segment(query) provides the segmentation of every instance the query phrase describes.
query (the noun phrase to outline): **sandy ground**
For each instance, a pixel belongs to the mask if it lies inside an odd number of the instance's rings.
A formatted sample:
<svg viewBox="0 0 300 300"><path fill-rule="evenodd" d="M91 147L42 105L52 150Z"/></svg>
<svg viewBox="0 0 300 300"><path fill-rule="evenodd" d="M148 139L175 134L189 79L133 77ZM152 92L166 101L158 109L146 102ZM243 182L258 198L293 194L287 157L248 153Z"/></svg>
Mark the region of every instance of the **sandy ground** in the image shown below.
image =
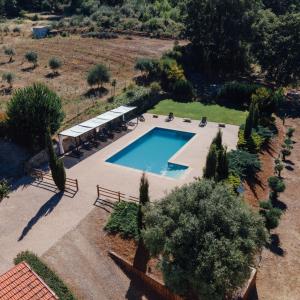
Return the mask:
<svg viewBox="0 0 300 300"><path fill-rule="evenodd" d="M86 80L87 73L90 68L96 64L105 64L109 69L111 73L111 78L117 80L116 90L116 94L131 83L133 77L140 74L134 70L134 65L138 57L160 57L163 52L172 48L174 42L170 41L138 37L133 37L129 39L123 36L116 39L106 40L102 40L90 38L82 38L76 34L69 37L56 37L48 39L35 40L26 35L13 37L10 35L4 37L3 46L14 48L16 53L13 63L8 63L9 58L0 50L0 74L7 72L12 72L15 74L14 89L26 86L38 81L46 84L60 95L63 99L64 109L69 119L91 106L95 100L88 97L86 94L89 90ZM63 64L59 72L59 76L51 78L51 70L48 66L48 62L51 57L57 57L61 60ZM35 51L38 55L38 67L31 69L31 65L25 60L24 56L27 51ZM1 81L0 88L0 109L5 110L5 104L10 98L12 94L5 94L4 90L8 85ZM106 84L107 93L102 96L95 99L99 101L104 101L107 97L112 95L112 85Z"/></svg>
<svg viewBox="0 0 300 300"><path fill-rule="evenodd" d="M102 229L107 221L108 212L100 208L95 208L86 218L82 220L78 226L68 233L48 251L42 257L48 265L55 269L76 295L78 299L91 300L113 300L130 299L135 300L140 299L159 300L157 296L141 287L139 284L122 271L108 255L107 251L112 248L112 242ZM134 254L134 248L129 247Z"/></svg>
<svg viewBox="0 0 300 300"><path fill-rule="evenodd" d="M282 217L278 228L272 231L271 236L273 242L271 249L264 249L260 266L258 270L257 285L258 298L264 300L300 300L300 204L299 200L300 188L299 182L300 172L300 118L287 120L286 125L295 127L296 130L294 138L295 144L291 155L288 159L288 164L282 175L284 177L286 185L286 191L280 195L280 199L283 207L286 206L286 210Z"/></svg>

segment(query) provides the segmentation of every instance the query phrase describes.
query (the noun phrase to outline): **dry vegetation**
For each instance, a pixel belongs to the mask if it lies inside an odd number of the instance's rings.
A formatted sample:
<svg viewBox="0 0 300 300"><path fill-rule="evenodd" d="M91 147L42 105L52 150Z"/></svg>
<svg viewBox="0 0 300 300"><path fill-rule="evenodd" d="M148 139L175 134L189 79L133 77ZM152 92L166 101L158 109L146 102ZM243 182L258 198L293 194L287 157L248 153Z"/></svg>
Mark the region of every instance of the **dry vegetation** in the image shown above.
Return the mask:
<svg viewBox="0 0 300 300"><path fill-rule="evenodd" d="M86 38L82 38L76 35L68 37L56 37L38 40L31 39L29 30L30 26L26 23L19 26L22 30L20 35L10 33L6 36L2 37L3 46L11 47L15 49L16 55L13 63L8 63L8 59L1 48L0 55L0 76L5 72L13 72L16 77L14 83L14 89L26 86L38 81L43 82L53 89L63 98L65 111L68 119L72 118L77 114L91 105L93 101L85 95L89 88L86 82L86 75L89 68L98 63L106 64L109 68L112 75L112 79L116 79L117 83L116 90L117 93L130 84L133 78L136 74L133 67L137 58L145 56L152 57L158 57L164 52L173 46L173 41L159 40L140 37L129 37L121 36L117 39L105 40ZM51 71L48 65L48 60L52 57L57 57L61 59L63 63L63 67L59 70L60 75L54 78L49 77ZM24 54L28 51L34 51L38 53L38 68L30 70L30 64L24 60ZM5 103L9 100L11 96L3 93L6 84L2 82L0 88L2 92L1 97L0 109L5 110ZM105 87L109 90L107 96L110 96L112 88L109 84ZM103 97L95 100L103 101L108 97ZM9 27L13 28L13 24Z"/></svg>

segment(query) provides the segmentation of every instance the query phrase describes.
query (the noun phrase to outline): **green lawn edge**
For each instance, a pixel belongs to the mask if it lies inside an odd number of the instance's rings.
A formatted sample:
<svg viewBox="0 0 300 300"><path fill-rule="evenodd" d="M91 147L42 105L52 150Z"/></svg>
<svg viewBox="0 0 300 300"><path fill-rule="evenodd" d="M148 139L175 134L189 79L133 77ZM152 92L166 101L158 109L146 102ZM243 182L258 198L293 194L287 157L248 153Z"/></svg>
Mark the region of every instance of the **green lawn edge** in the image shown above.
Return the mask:
<svg viewBox="0 0 300 300"><path fill-rule="evenodd" d="M161 101L153 108L148 111L148 113L160 115L167 115L172 111L176 117L186 118L190 118L194 120L201 120L202 117L207 117L208 121L213 122L235 125L239 126L244 123L248 113L247 111L242 111L218 105L219 104L204 104L200 102L189 102L187 103L177 102L171 99L167 99Z"/></svg>

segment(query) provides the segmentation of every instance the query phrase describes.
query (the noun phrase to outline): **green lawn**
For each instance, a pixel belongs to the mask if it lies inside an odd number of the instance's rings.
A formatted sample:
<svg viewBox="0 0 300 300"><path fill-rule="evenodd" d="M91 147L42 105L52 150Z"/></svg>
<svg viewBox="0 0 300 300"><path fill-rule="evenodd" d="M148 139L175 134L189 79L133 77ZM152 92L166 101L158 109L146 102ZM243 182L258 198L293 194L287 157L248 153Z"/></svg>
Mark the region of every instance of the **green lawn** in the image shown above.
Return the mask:
<svg viewBox="0 0 300 300"><path fill-rule="evenodd" d="M148 113L162 115L167 115L171 112L173 112L175 116L180 117L190 118L196 120L200 120L203 116L207 117L208 121L222 123L237 125L244 123L247 115L247 112L237 110L224 107L216 104L212 105L206 105L202 103L198 102L183 103L177 102L169 99L167 100L163 100L152 109L148 111Z"/></svg>

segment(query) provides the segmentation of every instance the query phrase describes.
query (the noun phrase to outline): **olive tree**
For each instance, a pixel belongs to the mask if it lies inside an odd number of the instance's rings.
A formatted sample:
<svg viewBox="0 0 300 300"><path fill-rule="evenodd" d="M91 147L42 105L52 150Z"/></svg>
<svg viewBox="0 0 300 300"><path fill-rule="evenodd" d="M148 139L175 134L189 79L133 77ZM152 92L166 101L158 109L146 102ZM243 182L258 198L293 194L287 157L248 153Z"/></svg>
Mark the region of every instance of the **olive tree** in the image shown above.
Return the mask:
<svg viewBox="0 0 300 300"><path fill-rule="evenodd" d="M58 70L62 65L62 64L61 60L55 57L53 57L49 59L49 66L53 72L53 75L58 75Z"/></svg>
<svg viewBox="0 0 300 300"><path fill-rule="evenodd" d="M5 180L0 180L0 202L5 198L7 198L10 191L10 187L7 181Z"/></svg>
<svg viewBox="0 0 300 300"><path fill-rule="evenodd" d="M98 88L103 86L103 83L106 83L110 81L110 73L106 66L102 64L98 64L89 70L87 77L87 83L91 86L97 85L98 87Z"/></svg>
<svg viewBox="0 0 300 300"><path fill-rule="evenodd" d="M267 235L262 217L250 210L242 200L233 194L228 186L208 180L201 180L174 190L159 202L152 203L145 213L145 219L146 229L142 232L145 243L152 256L160 255L161 259L160 267L162 271L166 285L175 292L188 298L192 294L202 299L222 299L229 296L249 278L250 270L249 266L253 263L255 252L265 244Z"/></svg>
<svg viewBox="0 0 300 300"><path fill-rule="evenodd" d="M25 54L25 58L28 62L33 64L33 67L34 69L37 65L38 58L38 54L37 53L33 51L30 51Z"/></svg>
<svg viewBox="0 0 300 300"><path fill-rule="evenodd" d="M13 85L13 83L15 76L13 73L9 72L5 73L2 76L2 80L7 82L9 84L9 88L12 89Z"/></svg>
<svg viewBox="0 0 300 300"><path fill-rule="evenodd" d="M19 142L27 146L34 147L32 146L44 147L45 143L45 135L49 127L50 134L54 134L59 128L64 116L62 108L62 103L60 97L46 86L42 84L35 84L33 85L16 91L8 105L7 113L8 117L8 125L14 138Z"/></svg>
<svg viewBox="0 0 300 300"><path fill-rule="evenodd" d="M9 63L13 62L13 58L15 55L16 54L14 49L13 48L5 47L4 50L4 54L9 57Z"/></svg>

